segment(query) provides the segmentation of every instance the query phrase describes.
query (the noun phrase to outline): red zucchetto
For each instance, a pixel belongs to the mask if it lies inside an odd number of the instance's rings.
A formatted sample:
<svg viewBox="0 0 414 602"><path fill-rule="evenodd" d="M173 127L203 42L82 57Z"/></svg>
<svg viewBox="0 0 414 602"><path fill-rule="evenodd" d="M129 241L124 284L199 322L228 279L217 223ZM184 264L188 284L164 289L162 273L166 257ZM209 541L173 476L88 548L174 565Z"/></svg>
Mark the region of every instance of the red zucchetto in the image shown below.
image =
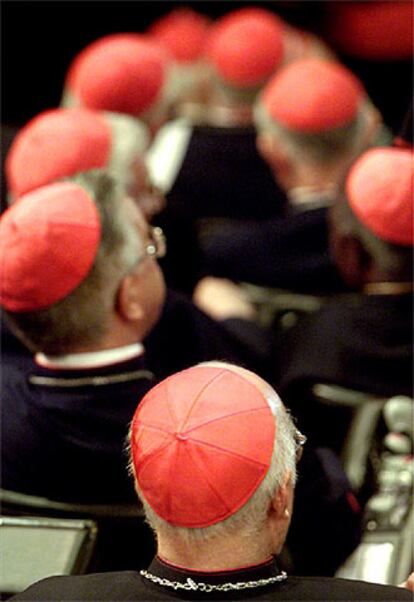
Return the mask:
<svg viewBox="0 0 414 602"><path fill-rule="evenodd" d="M362 155L356 162L351 169L346 182L346 193L349 204L355 215L362 224L379 238L392 244L409 246L413 245L413 207L414 157L412 149L402 149L385 147L371 149Z"/></svg>
<svg viewBox="0 0 414 602"><path fill-rule="evenodd" d="M0 305L11 312L28 312L47 308L69 295L87 276L94 262L100 241L101 229L100 217L94 201L85 189L72 182L60 182L39 188L23 196L7 210L3 214L0 220Z"/></svg>
<svg viewBox="0 0 414 602"><path fill-rule="evenodd" d="M247 502L262 482L271 464L275 437L275 418L264 394L247 379L230 369L200 365L175 374L154 387L142 400L133 418L131 429L131 448L134 470L143 497L157 515L173 525L193 528L210 526L231 516Z"/></svg>

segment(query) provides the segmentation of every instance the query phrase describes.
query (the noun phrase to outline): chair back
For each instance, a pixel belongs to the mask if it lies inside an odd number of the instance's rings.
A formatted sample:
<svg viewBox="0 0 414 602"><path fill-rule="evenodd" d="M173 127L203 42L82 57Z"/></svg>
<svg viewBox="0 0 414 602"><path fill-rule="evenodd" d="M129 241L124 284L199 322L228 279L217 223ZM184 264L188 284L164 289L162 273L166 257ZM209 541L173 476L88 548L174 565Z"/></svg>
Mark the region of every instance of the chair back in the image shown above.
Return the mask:
<svg viewBox="0 0 414 602"><path fill-rule="evenodd" d="M96 504L69 503L8 490L0 489L0 502L3 515L12 516L24 516L93 521L97 528L96 544L94 548L88 571L136 570L147 566L155 553L155 541L149 526L145 523L143 509L139 501L132 503Z"/></svg>
<svg viewBox="0 0 414 602"><path fill-rule="evenodd" d="M54 575L63 575L82 574L87 572L96 542L97 531L96 522L88 520L63 519L40 517L20 517L0 516L0 551L2 559L0 565L0 583L1 599L5 599L11 595L20 592L36 581Z"/></svg>

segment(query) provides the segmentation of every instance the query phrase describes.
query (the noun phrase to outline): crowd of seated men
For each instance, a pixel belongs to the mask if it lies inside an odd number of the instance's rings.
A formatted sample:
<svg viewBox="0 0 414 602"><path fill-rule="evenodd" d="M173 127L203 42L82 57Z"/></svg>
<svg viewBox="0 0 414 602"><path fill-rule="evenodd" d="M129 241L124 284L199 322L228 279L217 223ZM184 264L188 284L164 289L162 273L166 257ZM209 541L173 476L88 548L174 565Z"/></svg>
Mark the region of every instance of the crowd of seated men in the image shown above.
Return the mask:
<svg viewBox="0 0 414 602"><path fill-rule="evenodd" d="M35 115L10 139L4 163L7 207L0 218L1 394L1 484L5 490L71 503L117 504L135 502L137 493L157 540L157 556L150 566L136 566L134 530L126 540L120 572L43 582L15 599L112 600L224 597L275 599L409 600L412 579L402 589L329 579L362 541L364 506L375 484L354 491L339 457L344 427L328 419L310 391L316 383L334 384L385 398L413 394L412 369L413 179L412 112L397 133L388 127L360 79L342 63L325 41L285 23L273 10L250 5L213 19L188 8L172 10L143 33L114 33L98 38L76 55L67 69L61 104ZM318 295L325 299L317 311L296 316L292 328L279 318L262 325L244 283L265 287L269 294Z"/></svg>

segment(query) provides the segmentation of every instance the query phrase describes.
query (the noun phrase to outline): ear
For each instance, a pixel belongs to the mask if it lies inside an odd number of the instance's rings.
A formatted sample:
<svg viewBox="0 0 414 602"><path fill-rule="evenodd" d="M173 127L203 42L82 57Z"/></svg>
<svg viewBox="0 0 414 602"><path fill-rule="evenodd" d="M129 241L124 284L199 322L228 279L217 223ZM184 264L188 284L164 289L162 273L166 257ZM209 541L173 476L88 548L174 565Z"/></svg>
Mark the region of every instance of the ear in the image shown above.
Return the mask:
<svg viewBox="0 0 414 602"><path fill-rule="evenodd" d="M367 111L367 113L359 145L358 154L359 154L374 144L380 130L380 126L382 122L381 116L378 110L372 105L370 105Z"/></svg>
<svg viewBox="0 0 414 602"><path fill-rule="evenodd" d="M121 318L125 321L138 321L144 319L144 310L141 302L140 287L137 286L136 281L137 276L133 273L124 277L118 289L116 309Z"/></svg>
<svg viewBox="0 0 414 602"><path fill-rule="evenodd" d="M291 471L288 471L285 475L280 486L271 501L268 512L270 517L277 520L278 522L283 521L290 521L291 515L292 478Z"/></svg>
<svg viewBox="0 0 414 602"><path fill-rule="evenodd" d="M351 234L341 233L332 225L330 233L330 245L333 256L338 269L343 279L351 288L360 289L367 282L367 275L370 265L370 257L361 243L356 237Z"/></svg>

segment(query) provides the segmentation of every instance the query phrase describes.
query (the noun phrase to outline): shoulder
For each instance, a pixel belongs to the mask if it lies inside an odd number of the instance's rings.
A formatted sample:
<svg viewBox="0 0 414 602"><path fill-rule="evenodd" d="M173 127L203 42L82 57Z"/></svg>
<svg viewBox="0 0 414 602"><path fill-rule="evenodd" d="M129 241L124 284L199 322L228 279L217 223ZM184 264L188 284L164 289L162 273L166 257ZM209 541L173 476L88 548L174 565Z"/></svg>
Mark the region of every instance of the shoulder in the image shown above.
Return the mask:
<svg viewBox="0 0 414 602"><path fill-rule="evenodd" d="M361 581L323 577L290 577L283 585L280 589L280 599L295 601L301 600L328 601L342 601L346 602L355 601L361 602L376 601L384 601L394 602L408 600L412 600L412 593L406 589L393 586L375 584ZM273 599L278 599L277 595Z"/></svg>
<svg viewBox="0 0 414 602"><path fill-rule="evenodd" d="M75 601L131 601L147 599L148 594L145 593L145 588L137 571L122 571L118 572L100 573L77 576L67 576L51 577L37 582L21 593L14 596L12 600L40 601L44 602L59 600L63 602Z"/></svg>

